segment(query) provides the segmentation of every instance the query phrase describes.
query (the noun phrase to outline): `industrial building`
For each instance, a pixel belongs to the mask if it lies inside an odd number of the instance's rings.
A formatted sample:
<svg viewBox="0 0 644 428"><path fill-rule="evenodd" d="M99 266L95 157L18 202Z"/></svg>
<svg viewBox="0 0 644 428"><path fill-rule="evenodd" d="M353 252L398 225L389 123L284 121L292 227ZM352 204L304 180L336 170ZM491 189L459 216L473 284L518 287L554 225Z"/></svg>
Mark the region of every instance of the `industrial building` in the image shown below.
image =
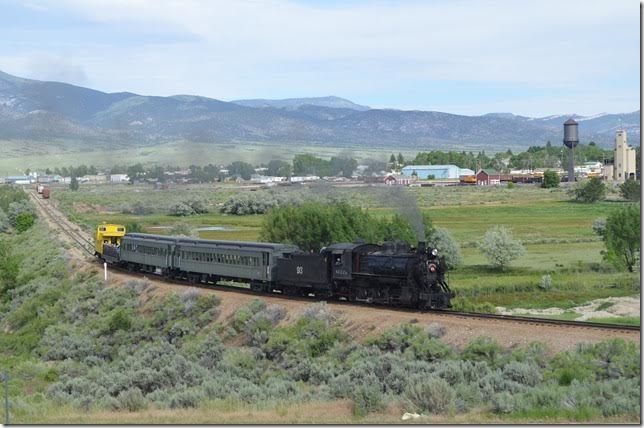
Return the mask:
<svg viewBox="0 0 644 428"><path fill-rule="evenodd" d="M634 148L627 145L627 135L625 130L618 130L616 134L614 148L614 157L612 165L607 163L604 168L604 179L622 182L628 179L636 179L636 152Z"/></svg>
<svg viewBox="0 0 644 428"><path fill-rule="evenodd" d="M401 171L404 176L410 177L415 174L419 179L424 180L431 176L435 179L454 179L458 180L461 175L474 175L474 171L466 168L461 168L455 165L409 165L404 167L403 167Z"/></svg>

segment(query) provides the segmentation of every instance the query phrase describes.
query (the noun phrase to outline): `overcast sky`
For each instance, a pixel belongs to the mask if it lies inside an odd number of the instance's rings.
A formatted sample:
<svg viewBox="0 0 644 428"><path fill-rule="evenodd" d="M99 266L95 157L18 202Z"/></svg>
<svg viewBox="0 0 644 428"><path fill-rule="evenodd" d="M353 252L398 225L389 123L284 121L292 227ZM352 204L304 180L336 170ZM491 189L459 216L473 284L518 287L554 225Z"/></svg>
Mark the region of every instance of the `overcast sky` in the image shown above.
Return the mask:
<svg viewBox="0 0 644 428"><path fill-rule="evenodd" d="M247 98L282 98L336 95L370 107L430 110L472 115L493 112L509 112L530 116L572 113L586 114L629 112L639 109L639 0L527 1L479 0L393 1L151 0L93 1L88 0L24 1L0 0L0 69L16 76L61 81L109 92L127 91L151 95L196 94L224 100Z"/></svg>

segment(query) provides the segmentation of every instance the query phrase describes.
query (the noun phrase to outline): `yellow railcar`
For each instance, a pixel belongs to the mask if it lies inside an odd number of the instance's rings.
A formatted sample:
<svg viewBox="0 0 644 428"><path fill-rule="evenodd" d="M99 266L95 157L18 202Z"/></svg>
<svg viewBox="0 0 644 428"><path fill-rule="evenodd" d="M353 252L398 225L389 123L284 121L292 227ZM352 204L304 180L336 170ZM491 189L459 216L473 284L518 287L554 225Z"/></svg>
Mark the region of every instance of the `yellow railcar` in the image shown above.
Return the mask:
<svg viewBox="0 0 644 428"><path fill-rule="evenodd" d="M126 234L125 226L117 224L102 224L97 227L95 242L95 252L102 256L104 251L103 252L103 247L105 244L116 245L120 245L122 237Z"/></svg>

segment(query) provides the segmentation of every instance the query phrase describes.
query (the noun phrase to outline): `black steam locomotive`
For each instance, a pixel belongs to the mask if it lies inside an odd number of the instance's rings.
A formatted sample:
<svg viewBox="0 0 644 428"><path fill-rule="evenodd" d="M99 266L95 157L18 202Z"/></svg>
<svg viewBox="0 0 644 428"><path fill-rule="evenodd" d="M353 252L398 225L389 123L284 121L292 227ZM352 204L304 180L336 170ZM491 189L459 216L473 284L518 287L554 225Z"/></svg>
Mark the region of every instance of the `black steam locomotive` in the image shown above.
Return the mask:
<svg viewBox="0 0 644 428"><path fill-rule="evenodd" d="M350 301L359 301L396 306L427 308L450 308L450 300L455 294L450 290L445 277L447 270L444 258L439 256L436 249L428 249L424 242L420 242L417 248L411 248L405 243L386 243L382 245L363 243L352 243L334 244L322 249L319 254L311 254L296 252L277 260L277 287L287 293L313 294L319 298L344 298Z"/></svg>
<svg viewBox="0 0 644 428"><path fill-rule="evenodd" d="M105 262L135 271L157 274L168 278L185 280L190 283L215 284L223 280L249 283L253 291L313 297L317 300L343 299L387 305L423 308L448 308L454 295L446 281L447 268L443 258L433 249L427 248L423 241L415 248L403 243L387 243L380 245L361 242L333 244L324 248L317 254L303 252L294 245L232 241L219 241L125 232L123 225L103 225L98 227L96 238L96 256Z"/></svg>

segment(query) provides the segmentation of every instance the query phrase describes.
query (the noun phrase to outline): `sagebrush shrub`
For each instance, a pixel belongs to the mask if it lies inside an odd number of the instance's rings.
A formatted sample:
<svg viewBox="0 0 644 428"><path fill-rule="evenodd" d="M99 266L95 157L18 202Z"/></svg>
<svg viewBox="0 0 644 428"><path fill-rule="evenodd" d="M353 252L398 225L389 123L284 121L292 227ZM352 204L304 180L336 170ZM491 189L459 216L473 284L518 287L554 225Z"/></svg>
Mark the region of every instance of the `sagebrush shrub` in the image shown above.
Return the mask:
<svg viewBox="0 0 644 428"><path fill-rule="evenodd" d="M455 396L455 392L445 380L435 377L417 378L410 380L405 392L405 397L411 408L410 410L433 413L444 413L454 404Z"/></svg>
<svg viewBox="0 0 644 428"><path fill-rule="evenodd" d="M430 338L439 338L445 335L447 331L447 328L443 325L439 323L433 322L435 323L430 323L425 329L425 331Z"/></svg>
<svg viewBox="0 0 644 428"><path fill-rule="evenodd" d="M503 375L507 378L524 385L530 386L534 386L541 382L542 378L542 375L538 367L532 364L522 362L512 361L505 365L502 370Z"/></svg>
<svg viewBox="0 0 644 428"><path fill-rule="evenodd" d="M189 408L198 407L199 403L204 399L204 393L198 389L192 388L177 392L169 397L168 404L169 408L173 409L182 408Z"/></svg>
<svg viewBox="0 0 644 428"><path fill-rule="evenodd" d="M140 390L137 388L133 388L122 392L118 394L117 400L119 403L119 408L126 411L134 412L145 409L147 406L147 401Z"/></svg>

